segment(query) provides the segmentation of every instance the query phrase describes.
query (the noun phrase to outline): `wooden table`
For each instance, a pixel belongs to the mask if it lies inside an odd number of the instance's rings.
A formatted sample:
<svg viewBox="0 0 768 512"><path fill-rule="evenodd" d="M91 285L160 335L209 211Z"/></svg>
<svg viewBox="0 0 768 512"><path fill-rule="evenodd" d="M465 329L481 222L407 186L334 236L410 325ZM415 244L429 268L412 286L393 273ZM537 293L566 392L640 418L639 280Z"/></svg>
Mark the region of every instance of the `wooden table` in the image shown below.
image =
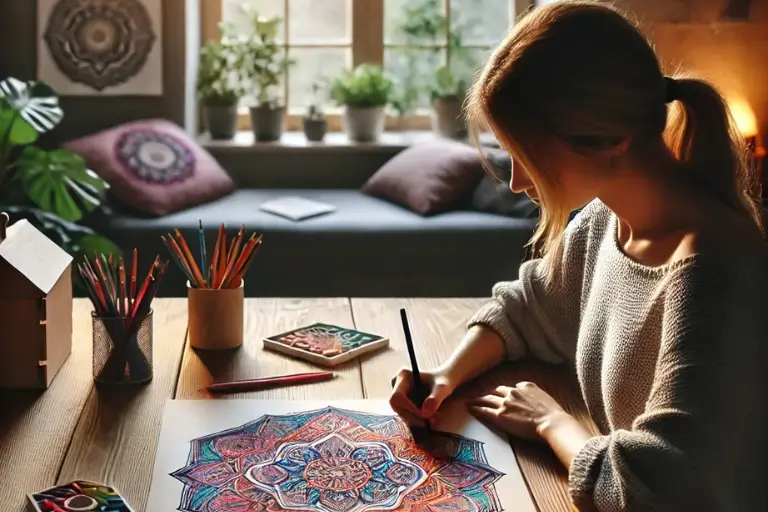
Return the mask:
<svg viewBox="0 0 768 512"><path fill-rule="evenodd" d="M150 384L132 389L94 388L91 370L91 335L90 304L81 298L74 302L73 352L47 392L0 390L0 501L3 512L24 511L25 494L79 478L101 481L119 488L137 512L145 510L165 399L236 399L240 398L321 399L387 398L390 392L390 377L408 361L399 315L399 307L407 307L421 367L428 368L444 360L462 337L466 321L485 299L359 299L351 298L283 299L247 299L244 347L231 353L197 353L186 344L187 312L185 299L158 299L155 306L154 329L154 379ZM334 381L293 387L214 397L208 394L204 387L215 381L269 376L313 370L309 364L262 350L261 338L317 321L327 322L389 336L391 348L341 366ZM540 511L570 510L566 473L545 446L513 440L518 461ZM568 409L581 419L587 418L574 383L562 369L527 363L504 367L461 390L462 394L477 393L502 383L532 380L551 392Z"/></svg>

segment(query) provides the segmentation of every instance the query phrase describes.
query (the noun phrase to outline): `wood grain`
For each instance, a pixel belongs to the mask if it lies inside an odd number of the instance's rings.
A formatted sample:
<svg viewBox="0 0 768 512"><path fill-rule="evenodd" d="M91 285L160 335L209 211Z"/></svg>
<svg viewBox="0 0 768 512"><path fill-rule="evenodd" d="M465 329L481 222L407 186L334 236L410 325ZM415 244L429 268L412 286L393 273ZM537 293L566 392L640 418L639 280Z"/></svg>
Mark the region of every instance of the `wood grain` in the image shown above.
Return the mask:
<svg viewBox="0 0 768 512"><path fill-rule="evenodd" d="M391 349L386 353L372 354L362 359L362 377L366 398L387 398L391 392L390 381L400 368L408 365L408 356L398 310L403 306L407 309L418 361L422 369L428 369L445 361L465 333L467 320L487 299L355 299L350 300L357 329L391 337ZM532 361L526 361L521 363L504 365L458 390L457 395L461 397L481 395L502 384L510 385L525 380L533 381L552 394L568 411L593 428L571 375L565 368L546 365ZM536 504L543 511L572 510L567 485L567 473L546 446L514 439L513 446L517 459Z"/></svg>
<svg viewBox="0 0 768 512"><path fill-rule="evenodd" d="M26 494L38 491L54 485L69 442L84 404L92 387L91 352L91 305L86 300L75 300L73 311L73 345L72 352L47 390L41 391L0 390L0 483L0 500L4 511L26 510Z"/></svg>
<svg viewBox="0 0 768 512"><path fill-rule="evenodd" d="M444 361L458 343L466 330L466 320L484 301L476 299L414 299L406 298L390 299L368 298L352 298L351 303L352 311L357 329L389 337L390 345L388 350L364 355L362 359L362 379L366 398L387 398L391 390L391 380L400 369L410 366L399 311L402 306L406 308L419 367L425 370L436 366Z"/></svg>
<svg viewBox="0 0 768 512"><path fill-rule="evenodd" d="M137 512L145 510L165 400L173 397L187 331L187 304L185 299L158 299L154 302L153 327L153 379L149 384L132 387L96 386L90 394L83 410L61 470L58 480L59 485L79 478L92 480L114 486L126 499Z"/></svg>
<svg viewBox="0 0 768 512"><path fill-rule="evenodd" d="M231 351L197 351L186 346L176 395L176 399L235 398L276 399L313 399L342 398L353 399L362 397L359 362L354 360L334 368L335 378L331 381L249 392L226 394L211 394L204 388L211 383L317 371L318 367L304 361L264 350L262 338L317 322L324 322L350 328L354 327L348 299L342 298L278 299L274 298L246 299L245 331L243 346Z"/></svg>

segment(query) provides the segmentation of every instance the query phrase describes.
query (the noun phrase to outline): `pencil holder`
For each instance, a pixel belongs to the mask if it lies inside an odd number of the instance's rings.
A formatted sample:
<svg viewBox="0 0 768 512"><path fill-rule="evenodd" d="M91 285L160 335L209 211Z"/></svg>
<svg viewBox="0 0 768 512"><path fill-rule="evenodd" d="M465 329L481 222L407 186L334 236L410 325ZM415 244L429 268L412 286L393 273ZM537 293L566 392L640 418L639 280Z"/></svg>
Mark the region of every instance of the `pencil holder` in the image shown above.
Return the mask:
<svg viewBox="0 0 768 512"><path fill-rule="evenodd" d="M101 317L93 313L92 318L93 346L93 375L96 382L107 385L123 385L144 383L150 381L153 375L153 312L151 311L136 325L128 327L125 319L121 317Z"/></svg>
<svg viewBox="0 0 768 512"><path fill-rule="evenodd" d="M237 348L242 345L244 328L244 284L241 280L239 288L225 289L214 289L194 288L187 281L188 295L188 306L189 338L190 346L196 349L211 350L225 350Z"/></svg>

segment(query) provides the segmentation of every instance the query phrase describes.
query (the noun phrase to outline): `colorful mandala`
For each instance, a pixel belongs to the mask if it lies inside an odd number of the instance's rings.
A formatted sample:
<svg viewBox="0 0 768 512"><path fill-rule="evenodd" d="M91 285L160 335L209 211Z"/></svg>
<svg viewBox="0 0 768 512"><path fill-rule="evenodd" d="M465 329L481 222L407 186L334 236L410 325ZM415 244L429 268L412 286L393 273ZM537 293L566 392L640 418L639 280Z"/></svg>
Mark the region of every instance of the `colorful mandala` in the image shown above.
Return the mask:
<svg viewBox="0 0 768 512"><path fill-rule="evenodd" d="M191 150L179 139L169 134L151 130L136 129L124 132L119 138L115 147L116 156L120 163L136 177L145 182L156 184L166 184L184 181L193 176L195 168L195 157Z"/></svg>
<svg viewBox="0 0 768 512"><path fill-rule="evenodd" d="M150 16L141 0L59 0L52 11L45 30L44 39L59 70L74 82L86 85L98 91L125 83L142 70L156 40Z"/></svg>
<svg viewBox="0 0 768 512"><path fill-rule="evenodd" d="M321 410L282 416L265 416L239 427L193 440L186 466L171 474L185 485L178 510L186 512L246 512L291 510L333 512L404 510L439 512L493 512L502 510L494 485L503 474L488 465L482 443L453 434L433 432L428 441L417 444L410 430L398 417L348 411L329 407Z"/></svg>

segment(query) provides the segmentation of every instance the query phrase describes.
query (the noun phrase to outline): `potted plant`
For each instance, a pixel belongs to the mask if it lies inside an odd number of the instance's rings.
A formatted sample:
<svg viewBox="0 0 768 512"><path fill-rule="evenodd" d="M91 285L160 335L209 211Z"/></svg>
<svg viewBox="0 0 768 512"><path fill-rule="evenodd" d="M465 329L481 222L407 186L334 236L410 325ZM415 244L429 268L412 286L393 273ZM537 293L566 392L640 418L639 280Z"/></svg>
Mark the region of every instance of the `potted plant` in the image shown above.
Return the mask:
<svg viewBox="0 0 768 512"><path fill-rule="evenodd" d="M101 178L88 168L82 157L66 149L58 148L47 150L34 145L40 135L47 133L58 125L64 115L54 90L44 83L7 78L0 83L0 211L8 212L14 220L26 219L63 249L76 257L95 252L119 255L121 251L111 241L99 235L89 227L79 224L87 215L103 208L108 186Z"/></svg>
<svg viewBox="0 0 768 512"><path fill-rule="evenodd" d="M253 32L241 39L240 46L244 72L256 94L256 105L250 107L250 117L256 141L275 141L280 139L284 130L285 118L285 107L280 101L280 94L278 90L280 79L286 71L295 61L284 56L283 50L277 43L277 32L282 21L281 17L266 18L253 11L247 11Z"/></svg>
<svg viewBox="0 0 768 512"><path fill-rule="evenodd" d="M200 51L197 84L197 96L202 106L204 121L212 139L233 139L237 126L237 110L238 104L245 92L241 75L243 62L234 39L227 35L226 29L221 25L221 39L204 44Z"/></svg>
<svg viewBox="0 0 768 512"><path fill-rule="evenodd" d="M455 77L450 65L445 65L438 69L435 75L435 85L431 92L432 109L431 122L434 131L445 137L454 138L465 138L468 132L466 120L463 111L463 107L467 89L466 82Z"/></svg>
<svg viewBox="0 0 768 512"><path fill-rule="evenodd" d="M359 142L377 141L383 129L384 119L384 108L389 103L393 90L394 84L391 78L386 74L381 66L364 62L351 71L347 71L333 81L331 88L331 97L340 105L345 106L344 119L345 128L350 139Z"/></svg>
<svg viewBox="0 0 768 512"><path fill-rule="evenodd" d="M322 108L322 104L319 98L319 94L321 89L321 84L315 81L312 85L312 90L314 99L308 110L307 115L302 118L303 130L308 141L319 142L323 140L327 130L327 121Z"/></svg>

